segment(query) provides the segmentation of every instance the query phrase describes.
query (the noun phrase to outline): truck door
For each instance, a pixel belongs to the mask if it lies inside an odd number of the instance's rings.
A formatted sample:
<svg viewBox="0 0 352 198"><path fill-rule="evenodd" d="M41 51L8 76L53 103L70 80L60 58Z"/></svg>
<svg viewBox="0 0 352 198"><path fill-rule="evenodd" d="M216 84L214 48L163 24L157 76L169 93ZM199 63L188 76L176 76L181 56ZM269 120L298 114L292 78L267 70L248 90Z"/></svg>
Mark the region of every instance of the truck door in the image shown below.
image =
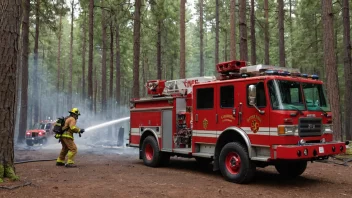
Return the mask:
<svg viewBox="0 0 352 198"><path fill-rule="evenodd" d="M237 109L235 106L236 97L235 96L235 88L236 90L234 83L229 83L227 84L222 84L217 85L217 96L216 96L219 102L217 104L216 102L217 116L217 136L218 136L227 128L233 126L238 126L238 119L236 114Z"/></svg>
<svg viewBox="0 0 352 198"><path fill-rule="evenodd" d="M241 127L250 137L252 144L259 145L269 145L270 141L270 129L269 125L270 117L270 106L268 98L267 89L264 82L256 82L258 81L250 82L246 81L240 86L246 89L241 92L241 99L237 102L242 102L242 110L240 107L239 112L242 112L242 118L240 122ZM256 107L264 113L261 113L253 106L249 104L248 93L248 88L251 84L256 86Z"/></svg>
<svg viewBox="0 0 352 198"><path fill-rule="evenodd" d="M193 142L206 142L210 143L211 142L216 143L216 110L215 106L216 102L216 92L215 85L202 85L200 86L194 86L193 91L194 95L193 102L193 132L192 136Z"/></svg>

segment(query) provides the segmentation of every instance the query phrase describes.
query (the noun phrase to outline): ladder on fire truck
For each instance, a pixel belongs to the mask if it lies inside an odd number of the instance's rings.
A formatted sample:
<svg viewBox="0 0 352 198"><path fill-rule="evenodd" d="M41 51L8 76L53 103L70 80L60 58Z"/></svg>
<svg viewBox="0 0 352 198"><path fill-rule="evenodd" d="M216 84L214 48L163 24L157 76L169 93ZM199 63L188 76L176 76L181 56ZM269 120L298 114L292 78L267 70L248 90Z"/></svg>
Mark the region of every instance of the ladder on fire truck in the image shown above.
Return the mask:
<svg viewBox="0 0 352 198"><path fill-rule="evenodd" d="M183 95L188 94L192 92L192 85L200 83L202 83L214 81L216 80L216 77L214 76L204 76L202 77L195 77L191 78L183 79L170 80L165 82L165 87L163 93L168 95L174 93L179 93Z"/></svg>
<svg viewBox="0 0 352 198"><path fill-rule="evenodd" d="M215 81L217 77L213 76L204 76L202 77L197 77L181 79L169 80L168 81L164 80L151 80L146 83L146 87L148 91L148 94L154 96L165 96L169 95L176 94L186 95L191 93L192 91L192 85L202 83Z"/></svg>

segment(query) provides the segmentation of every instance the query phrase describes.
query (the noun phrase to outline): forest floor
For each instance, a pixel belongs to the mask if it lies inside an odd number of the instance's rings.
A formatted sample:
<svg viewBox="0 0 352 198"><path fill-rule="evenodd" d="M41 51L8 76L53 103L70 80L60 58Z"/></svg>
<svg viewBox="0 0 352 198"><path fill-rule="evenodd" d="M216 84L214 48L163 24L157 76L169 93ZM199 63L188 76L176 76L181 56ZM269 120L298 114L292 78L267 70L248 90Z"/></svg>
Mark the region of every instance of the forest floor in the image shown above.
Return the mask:
<svg viewBox="0 0 352 198"><path fill-rule="evenodd" d="M287 180L281 177L273 167L258 168L253 182L246 185L239 185L225 181L219 172L213 172L211 165L207 167L200 167L193 159L172 158L170 163L167 167L157 168L146 167L138 157L137 149L127 148L122 149L114 148L97 149L78 147L79 151L76 160L77 168L55 167L55 161L35 162L19 164L14 165L21 180L16 182L6 181L0 185L8 187L23 186L12 190L0 188L0 197L100 197L227 197L328 197L352 197L352 162L345 166L323 163L309 163L307 169L302 176L292 180ZM55 159L60 149L48 149L40 148L18 149L14 152L16 161L43 159ZM338 159L336 162L342 163Z"/></svg>

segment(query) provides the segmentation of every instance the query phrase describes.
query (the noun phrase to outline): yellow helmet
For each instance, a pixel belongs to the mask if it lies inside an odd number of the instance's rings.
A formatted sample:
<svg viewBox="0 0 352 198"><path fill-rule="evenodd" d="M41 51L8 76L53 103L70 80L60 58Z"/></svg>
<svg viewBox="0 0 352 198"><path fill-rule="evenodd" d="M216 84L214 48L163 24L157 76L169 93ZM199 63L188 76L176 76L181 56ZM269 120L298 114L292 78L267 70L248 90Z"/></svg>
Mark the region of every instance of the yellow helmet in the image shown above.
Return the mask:
<svg viewBox="0 0 352 198"><path fill-rule="evenodd" d="M76 115L79 116L80 114L79 110L77 109L79 108L72 108L71 111L68 112Z"/></svg>

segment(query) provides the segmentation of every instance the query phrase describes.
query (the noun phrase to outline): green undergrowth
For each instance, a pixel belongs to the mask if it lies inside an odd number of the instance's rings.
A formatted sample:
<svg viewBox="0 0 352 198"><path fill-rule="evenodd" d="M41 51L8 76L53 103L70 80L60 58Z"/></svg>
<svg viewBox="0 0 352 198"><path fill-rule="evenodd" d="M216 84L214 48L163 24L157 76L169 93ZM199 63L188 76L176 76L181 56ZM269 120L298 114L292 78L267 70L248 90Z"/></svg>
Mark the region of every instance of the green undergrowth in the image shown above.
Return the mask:
<svg viewBox="0 0 352 198"><path fill-rule="evenodd" d="M0 165L0 183L2 183L4 177L8 178L13 181L19 180L19 177L15 174L14 169L10 166L6 166Z"/></svg>

